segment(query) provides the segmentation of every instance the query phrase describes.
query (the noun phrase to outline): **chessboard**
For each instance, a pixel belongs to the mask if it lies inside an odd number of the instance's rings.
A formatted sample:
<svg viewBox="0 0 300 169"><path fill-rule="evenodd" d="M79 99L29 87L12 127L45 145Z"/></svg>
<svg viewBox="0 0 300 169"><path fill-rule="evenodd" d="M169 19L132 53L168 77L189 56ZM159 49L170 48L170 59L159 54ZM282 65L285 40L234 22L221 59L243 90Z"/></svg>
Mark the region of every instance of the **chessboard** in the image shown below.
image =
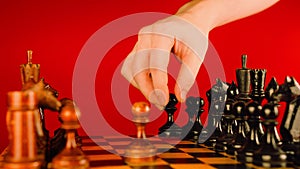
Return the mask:
<svg viewBox="0 0 300 169"><path fill-rule="evenodd" d="M169 139L167 143L164 139L157 137L148 137L148 139L157 149L160 154L158 154L156 160L150 163L143 163L131 165L127 165L124 161L123 155L126 149L133 139L129 137L115 136L109 136L105 137L101 136L95 136L91 137L85 136L82 139L82 150L89 160L90 165L90 169L149 169L147 168L156 169L194 169L198 168L213 169L258 169L264 167L259 167L252 164L245 164L236 160L234 156L230 156L222 152L216 152L210 147L190 141L185 140L181 141L173 145ZM286 168L294 168L293 166L289 166ZM51 164L48 164L49 168L51 168Z"/></svg>

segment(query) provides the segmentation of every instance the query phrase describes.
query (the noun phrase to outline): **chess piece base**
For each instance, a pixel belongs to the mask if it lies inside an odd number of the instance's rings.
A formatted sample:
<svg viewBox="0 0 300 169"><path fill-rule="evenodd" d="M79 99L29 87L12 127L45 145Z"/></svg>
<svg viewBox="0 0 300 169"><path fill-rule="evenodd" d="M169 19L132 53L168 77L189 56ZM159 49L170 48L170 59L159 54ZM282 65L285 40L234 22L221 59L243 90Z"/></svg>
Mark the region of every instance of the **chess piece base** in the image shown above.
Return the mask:
<svg viewBox="0 0 300 169"><path fill-rule="evenodd" d="M80 149L76 148L77 149L70 149L72 150L66 149L65 149L53 159L52 164L52 168L55 169L87 169L89 166L89 162Z"/></svg>
<svg viewBox="0 0 300 169"><path fill-rule="evenodd" d="M125 150L125 162L128 163L132 164L139 163L146 163L153 162L155 159L156 152L156 148L146 139L141 138L137 138L129 145L128 149Z"/></svg>
<svg viewBox="0 0 300 169"><path fill-rule="evenodd" d="M159 129L159 137L173 137L180 138L182 135L182 130L177 124L173 123L172 125L168 125L168 127L166 127L167 125L164 126Z"/></svg>
<svg viewBox="0 0 300 169"><path fill-rule="evenodd" d="M30 169L28 168L33 169L40 169L42 165L42 162L38 161L33 161L35 162L21 162L23 163L19 162L4 162L3 164L3 168L8 169Z"/></svg>
<svg viewBox="0 0 300 169"><path fill-rule="evenodd" d="M267 151L260 151L266 153L254 153L253 164L254 164L258 166L269 167L267 168L274 167L287 167L287 163L286 158L287 160L287 155L283 152L280 151L276 152L268 152L267 154Z"/></svg>
<svg viewBox="0 0 300 169"><path fill-rule="evenodd" d="M126 162L129 165L139 165L144 164L142 165L149 164L155 162L155 161L157 158L156 156L153 156L149 157L138 158L130 157L124 157L125 164Z"/></svg>

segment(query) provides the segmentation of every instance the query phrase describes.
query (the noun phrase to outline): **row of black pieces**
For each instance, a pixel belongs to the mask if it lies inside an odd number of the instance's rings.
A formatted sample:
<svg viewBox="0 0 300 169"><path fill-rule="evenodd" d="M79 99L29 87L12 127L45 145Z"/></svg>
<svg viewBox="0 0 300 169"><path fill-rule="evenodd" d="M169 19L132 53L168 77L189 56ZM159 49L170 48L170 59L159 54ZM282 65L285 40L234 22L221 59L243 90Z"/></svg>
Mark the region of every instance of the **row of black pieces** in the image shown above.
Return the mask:
<svg viewBox="0 0 300 169"><path fill-rule="evenodd" d="M217 128L211 137L206 143L208 145L213 145L217 151L226 151L228 154L235 155L239 154L239 159L246 162L252 161L256 164L266 166L284 166L287 161L295 161L295 163L299 165L299 144L281 144L280 138L276 129L277 121L275 120L278 115L278 103L272 101L264 106L262 110L263 117L265 119L263 123L265 127L266 134L264 134L261 125L260 115L261 105L257 101L252 101L245 105L245 99L240 100L236 100L229 94L224 106L224 113L221 124L217 119L218 113L209 121L217 121L217 124L213 124ZM216 112L221 112L223 108L220 104L224 100L224 96L221 95L214 103L213 107ZM219 85L218 92L220 95L220 89L223 85ZM246 122L244 116L248 115L248 119ZM235 89L234 88L231 84L231 89ZM234 92L229 90L232 94ZM285 86L291 86L290 84ZM248 113L242 113L246 111Z"/></svg>
<svg viewBox="0 0 300 169"><path fill-rule="evenodd" d="M203 126L200 118L202 113L204 112L203 105L204 107L204 102L203 98L197 97L193 97L191 96L186 99L186 107L185 111L187 112L188 116L188 121L185 125L181 127L176 124L174 120L174 114L177 110L176 106L178 102L177 98L176 97L173 93L170 93L169 97L169 101L164 110L167 114L167 120L165 124L159 128L159 132L158 133L160 137L174 137L183 139L188 140L197 141L202 130Z"/></svg>

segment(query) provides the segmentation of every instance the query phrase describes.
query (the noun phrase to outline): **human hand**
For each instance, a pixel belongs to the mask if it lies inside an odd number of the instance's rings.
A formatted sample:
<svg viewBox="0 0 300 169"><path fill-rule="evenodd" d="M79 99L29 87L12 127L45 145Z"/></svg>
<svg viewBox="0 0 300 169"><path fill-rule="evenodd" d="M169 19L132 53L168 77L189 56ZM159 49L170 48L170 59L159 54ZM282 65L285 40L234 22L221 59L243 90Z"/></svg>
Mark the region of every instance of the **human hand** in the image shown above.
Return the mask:
<svg viewBox="0 0 300 169"><path fill-rule="evenodd" d="M240 0L217 1L209 0L193 0L182 6L175 15L159 21L151 25L142 28L138 36L138 41L133 49L124 62L121 72L128 81L142 92L147 99L161 109L167 104L169 95L167 69L169 61L169 56L171 51L176 55L181 63L179 74L176 81L174 92L178 100L182 102L184 101L187 93L193 84L196 76L203 61L208 45L208 41L207 37L210 30L214 28L244 17L257 13L271 6L280 0L271 0L267 1L255 0L250 1Z"/></svg>
<svg viewBox="0 0 300 169"><path fill-rule="evenodd" d="M167 69L169 62L170 52L173 52L181 63L181 67L180 67L174 90L176 96L179 101L184 101L187 93L194 83L194 82L207 49L208 43L207 36L207 32L204 32L187 20L182 17L175 15L159 21L151 25L145 27L141 29L138 35L138 40L133 49L127 57L124 63L121 71L124 77L134 86L139 89L150 102L156 105L159 109L163 109L168 102L169 98L168 77Z"/></svg>

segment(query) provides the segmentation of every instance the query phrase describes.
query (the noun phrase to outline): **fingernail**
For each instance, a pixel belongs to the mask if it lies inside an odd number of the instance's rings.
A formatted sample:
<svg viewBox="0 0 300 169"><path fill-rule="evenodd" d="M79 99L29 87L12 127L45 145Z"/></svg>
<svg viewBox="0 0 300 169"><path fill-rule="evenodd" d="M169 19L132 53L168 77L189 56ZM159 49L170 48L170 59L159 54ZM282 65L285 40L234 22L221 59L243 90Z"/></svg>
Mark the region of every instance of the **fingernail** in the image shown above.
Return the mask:
<svg viewBox="0 0 300 169"><path fill-rule="evenodd" d="M164 110L165 108L165 106L159 105L156 104L155 106L160 110Z"/></svg>
<svg viewBox="0 0 300 169"><path fill-rule="evenodd" d="M155 105L158 104L157 98L155 92L156 91L152 91L149 95L149 97L148 98L151 103Z"/></svg>
<svg viewBox="0 0 300 169"><path fill-rule="evenodd" d="M157 101L159 105L163 105L163 107L166 103L166 95L165 94L162 90L158 89L153 90L155 91L155 94L157 98Z"/></svg>
<svg viewBox="0 0 300 169"><path fill-rule="evenodd" d="M165 106L166 100L166 96L163 91L159 89L156 89L152 91L149 95L149 101L156 106L159 110L163 110Z"/></svg>
<svg viewBox="0 0 300 169"><path fill-rule="evenodd" d="M180 95L181 99L181 102L184 102L186 99L187 92L184 90L181 91L181 97Z"/></svg>

